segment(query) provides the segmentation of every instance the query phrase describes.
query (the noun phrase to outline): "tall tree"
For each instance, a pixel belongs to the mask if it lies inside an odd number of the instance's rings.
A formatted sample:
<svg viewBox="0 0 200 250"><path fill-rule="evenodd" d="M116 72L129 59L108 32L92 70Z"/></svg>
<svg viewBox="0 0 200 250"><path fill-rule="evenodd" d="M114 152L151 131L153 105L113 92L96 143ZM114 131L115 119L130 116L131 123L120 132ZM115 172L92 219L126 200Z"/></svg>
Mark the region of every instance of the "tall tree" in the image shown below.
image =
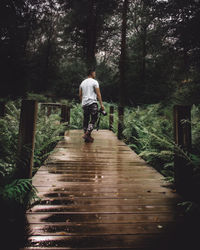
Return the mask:
<svg viewBox="0 0 200 250"><path fill-rule="evenodd" d="M26 65L25 61L26 55L26 47L28 39L29 26L30 18L30 13L26 3L23 1L15 1L5 0L0 2L0 61L1 79L0 96L13 95L20 95L24 93L25 87L24 76L26 72Z"/></svg>
<svg viewBox="0 0 200 250"><path fill-rule="evenodd" d="M46 1L44 5L44 2L40 7L40 11L37 15L37 25L36 29L33 33L28 45L30 46L28 48L30 60L30 69L29 80L31 87L34 91L40 91L51 90L53 83L59 72L58 68L59 66L61 55L61 49L59 45L59 27L60 17L61 13L59 8L56 4L56 2Z"/></svg>
<svg viewBox="0 0 200 250"><path fill-rule="evenodd" d="M103 32L107 27L104 25L106 24L105 19L113 13L116 9L118 5L118 1L114 0L107 1L105 0L79 0L69 1L65 0L65 1L59 0L63 3L63 7L66 11L66 16L65 18L66 22L65 29L66 41L72 40L72 44L76 44L76 48L79 48L80 52L80 56L84 59L88 67L95 66L96 64L96 54L99 50L99 41L101 40L101 36Z"/></svg>
<svg viewBox="0 0 200 250"><path fill-rule="evenodd" d="M128 18L127 14L128 10L128 0L124 0L123 2L122 11L122 18L121 37L121 52L119 65L120 77L119 97L119 99L120 106L123 106L125 102L125 96L126 90L125 92L126 86L125 76L126 74L126 44L127 28L127 24Z"/></svg>
<svg viewBox="0 0 200 250"><path fill-rule="evenodd" d="M97 6L95 1L94 0L90 0L88 4L88 15L86 21L86 31L85 35L86 45L85 51L86 49L85 55L86 53L86 62L89 67L94 66L96 63L95 56L96 52L97 34Z"/></svg>
<svg viewBox="0 0 200 250"><path fill-rule="evenodd" d="M33 35L37 28L37 20L41 15L45 16L45 12L43 12L43 6L47 5L49 1L43 0L34 0L36 1L28 0L24 1L20 0L16 1L8 0L4 0L0 2L0 68L2 73L1 76L1 81L0 96L20 96L24 95L28 89L27 76L30 75L28 64L30 55L28 51L30 50L30 39L34 40L35 35ZM53 0L49 5L51 9Z"/></svg>
<svg viewBox="0 0 200 250"><path fill-rule="evenodd" d="M186 1L187 0L177 1L173 0L169 0L167 5L168 15L170 17L171 37L174 41L174 46L183 56L183 68L185 72L188 72L190 63L194 65L200 65L199 55L200 51L200 35L198 31L199 30L200 14L200 1L196 0Z"/></svg>
<svg viewBox="0 0 200 250"><path fill-rule="evenodd" d="M187 100L189 104L195 103L199 103L200 94L200 61L199 57L200 51L200 36L199 32L200 14L200 0L189 0L191 1L184 0L180 1L170 0L167 3L167 7L169 23L170 30L169 34L169 38L172 42L172 45L179 59L177 64L175 66L177 70L177 86L176 97L178 97L178 102L186 103Z"/></svg>

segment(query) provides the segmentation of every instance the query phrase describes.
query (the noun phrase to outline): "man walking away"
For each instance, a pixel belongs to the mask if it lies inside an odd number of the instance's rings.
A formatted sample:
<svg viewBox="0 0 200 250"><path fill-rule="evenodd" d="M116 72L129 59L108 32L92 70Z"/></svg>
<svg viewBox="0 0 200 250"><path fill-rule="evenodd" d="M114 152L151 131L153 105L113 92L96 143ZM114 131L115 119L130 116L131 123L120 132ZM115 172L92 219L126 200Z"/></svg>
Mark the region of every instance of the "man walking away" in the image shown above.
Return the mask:
<svg viewBox="0 0 200 250"><path fill-rule="evenodd" d="M104 110L104 106L103 106L101 94L98 81L96 79L95 81L96 73L94 70L89 70L87 79L86 79L80 84L79 91L79 96L82 103L82 104L84 115L83 125L84 133L83 139L87 142L93 142L94 140L95 139L91 137L91 134L94 128L94 126L98 118L98 109L97 98L98 100L102 110Z"/></svg>

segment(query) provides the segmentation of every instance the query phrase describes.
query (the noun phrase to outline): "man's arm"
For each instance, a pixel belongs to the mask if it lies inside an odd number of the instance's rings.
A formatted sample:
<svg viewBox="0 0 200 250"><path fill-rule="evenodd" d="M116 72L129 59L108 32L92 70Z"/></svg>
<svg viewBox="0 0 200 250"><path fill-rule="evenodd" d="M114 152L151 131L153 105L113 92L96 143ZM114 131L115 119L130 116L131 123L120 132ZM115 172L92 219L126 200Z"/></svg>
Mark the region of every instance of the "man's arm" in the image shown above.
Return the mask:
<svg viewBox="0 0 200 250"><path fill-rule="evenodd" d="M104 110L105 109L103 105L102 100L100 89L95 87L95 91L97 95L97 98L100 104L102 110Z"/></svg>
<svg viewBox="0 0 200 250"><path fill-rule="evenodd" d="M82 88L80 86L79 91L79 96L81 102L82 100Z"/></svg>

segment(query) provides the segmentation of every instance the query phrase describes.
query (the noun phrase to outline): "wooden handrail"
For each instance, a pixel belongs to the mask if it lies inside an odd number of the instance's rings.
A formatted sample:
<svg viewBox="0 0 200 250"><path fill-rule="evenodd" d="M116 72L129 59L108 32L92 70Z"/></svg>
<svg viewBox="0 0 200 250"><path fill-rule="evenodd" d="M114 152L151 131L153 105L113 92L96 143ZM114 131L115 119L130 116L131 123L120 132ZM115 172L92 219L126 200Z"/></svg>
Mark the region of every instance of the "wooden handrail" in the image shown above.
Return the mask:
<svg viewBox="0 0 200 250"><path fill-rule="evenodd" d="M45 113L45 108L47 108L47 116L49 117L51 115L52 111L52 109L55 109L63 107L62 106L62 104L58 103L39 103L41 107L41 110L44 110Z"/></svg>
<svg viewBox="0 0 200 250"><path fill-rule="evenodd" d="M182 106L176 105L173 110L174 114L174 138L176 146L175 145L174 165L175 181L176 189L181 192L187 192L190 188L191 181L192 175L192 167L188 165L188 161L181 155L180 150L182 150L186 152L190 152L191 148L191 106Z"/></svg>
<svg viewBox="0 0 200 250"><path fill-rule="evenodd" d="M44 106L49 107L47 106L55 107L53 106L57 107L61 107L63 105L59 103L38 103L42 106Z"/></svg>

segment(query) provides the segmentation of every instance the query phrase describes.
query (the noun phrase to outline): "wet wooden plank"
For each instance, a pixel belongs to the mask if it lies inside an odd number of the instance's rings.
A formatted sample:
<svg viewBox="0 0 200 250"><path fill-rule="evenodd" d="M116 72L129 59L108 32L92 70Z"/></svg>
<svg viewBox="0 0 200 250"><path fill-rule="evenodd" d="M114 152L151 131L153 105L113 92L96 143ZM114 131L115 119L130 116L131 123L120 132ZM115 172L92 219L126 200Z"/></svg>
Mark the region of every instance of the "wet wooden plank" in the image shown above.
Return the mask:
<svg viewBox="0 0 200 250"><path fill-rule="evenodd" d="M128 173L123 175L123 174L108 176L103 174L103 173L101 174L93 174L87 175L77 174L75 177L72 173L71 175L65 174L52 174L50 175L46 174L42 174L39 176L38 176L37 180L52 181L54 182L55 180L58 181L75 182L84 182L88 183L89 182L93 182L99 179L105 182L111 182L111 177L113 180L117 180L123 182L135 183L139 182L140 183L142 179L146 181L152 181L156 180L157 181L162 181L164 184L163 178L159 177L155 177L155 179L152 173L152 175L145 175L141 176L141 174L137 174L129 175Z"/></svg>
<svg viewBox="0 0 200 250"><path fill-rule="evenodd" d="M92 144L84 143L81 137L83 132L76 129L65 134L64 139L59 142L55 150L48 159L45 166L42 166L33 179L33 183L36 187L42 200L30 209L26 213L30 231L25 249L50 249L54 250L69 249L113 249L117 250L121 249L145 249L160 250L171 238L182 220L182 216L176 204L182 199L177 194L172 191L159 173L138 156L110 131L104 131L94 132L95 141Z"/></svg>
<svg viewBox="0 0 200 250"><path fill-rule="evenodd" d="M97 172L98 170L99 169L94 169L92 172L90 168L87 172L87 170L83 171L85 170L74 171L73 169L62 169L58 170L57 168L52 168L47 171L48 170L39 170L40 176L49 176L49 174L51 174L55 176L61 175L64 177L74 177L74 172L76 172L76 178L92 178L97 176L101 177L103 176L106 178L108 178L112 176L113 178L117 177L126 178L137 177L137 179L146 177L150 179L150 178L163 179L163 177L155 177L155 172L151 171L145 172L141 177L141 171L139 170L129 171L121 170L123 171L118 171L118 173L114 173L111 170L104 172L104 176L102 172L102 171Z"/></svg>
<svg viewBox="0 0 200 250"><path fill-rule="evenodd" d="M100 198L92 197L94 198L88 197L84 197L78 198L71 195L71 196L67 198L63 197L50 197L52 198L40 196L43 200L39 203L42 205L47 205L45 204L52 205L65 205L74 204L83 206L88 205L89 205L93 206L98 204L98 206L119 206L123 203L123 206L140 205L153 205L151 206L159 205L157 206L166 205L171 205L169 204L177 205L177 202L181 202L181 198L180 200L172 198L170 198L162 199L162 204L160 200L161 199L148 199L148 201L145 199L137 198L133 199L129 198L119 198L119 197L114 199L112 198Z"/></svg>
<svg viewBox="0 0 200 250"><path fill-rule="evenodd" d="M43 198L44 199L47 197L51 198L50 199L59 197L60 198L83 198L88 199L86 198L93 199L131 199L146 200L151 199L158 200L160 203L160 198L163 201L169 198L175 202L180 200L181 198L173 193L171 192L163 192L151 193L146 194L146 192L140 192L131 193L133 192L122 193L124 192L119 193L107 192L107 193L87 191L74 191L73 194L69 191L65 191L59 190L61 191L48 190L47 192L40 190L39 196Z"/></svg>
<svg viewBox="0 0 200 250"><path fill-rule="evenodd" d="M141 177L141 173L135 173L129 174L125 172L120 173L117 175L116 173L111 176L103 173L85 174L80 174L78 171L74 177L74 173L68 174L63 173L58 174L54 174L50 172L51 174L52 175L41 173L41 174L37 179L49 180L50 181L61 180L65 179L68 182L74 182L74 180L78 181L84 181L86 182L93 181L96 179L100 179L104 181L112 182L112 180L128 181L130 183L142 182L138 179L142 179L148 181L155 180L159 180L164 182L164 178L162 178L158 176L154 178L153 174L145 174L142 176Z"/></svg>
<svg viewBox="0 0 200 250"><path fill-rule="evenodd" d="M110 248L114 248L123 249L128 247L134 249L149 247L156 250L161 249L166 249L165 247L166 245L170 246L172 243L169 238L164 235L155 234L149 235L117 235L109 236L111 235L101 236L45 236L33 236L29 238L28 247L29 245L33 246L35 245L38 247L64 247L73 249L76 248L81 249L88 248L101 249Z"/></svg>
<svg viewBox="0 0 200 250"><path fill-rule="evenodd" d="M145 188L145 187L149 187L156 188L160 186L165 186L165 182L158 180L155 179L155 181L151 180L145 181L145 178L144 180L144 184L141 183L143 179L140 181L135 183L133 182L126 184L126 181L122 181L114 180L105 181L101 179L94 181L83 182L79 181L78 182L74 181L68 182L63 179L63 180L50 181L50 179L45 180L45 178L43 179L39 179L38 177L38 180L33 181L33 184L36 186L50 186L48 187L54 186L66 188L68 187L72 187L76 188L78 186L84 186L85 188L90 187L94 188L98 188L103 185L105 184L105 187L126 189L128 185L131 188L136 189L138 186L138 188L142 186Z"/></svg>
<svg viewBox="0 0 200 250"><path fill-rule="evenodd" d="M119 213L131 213L129 214L136 213L172 213L176 208L176 206L168 205L142 205L136 206L138 205L127 206L123 205L119 206L114 205L110 206L106 205L92 205L88 204L87 206L84 206L80 204L67 205L61 204L63 205L37 205L32 208L27 212L37 212L42 213L40 212L57 213L59 212L64 213L62 212L67 213L67 212L72 213L100 213L98 212L105 213L112 213L110 214Z"/></svg>
<svg viewBox="0 0 200 250"><path fill-rule="evenodd" d="M82 186L75 185L71 186L60 186L55 183L49 186L48 185L44 186L36 186L36 187L39 192L42 192L47 191L45 192L53 191L57 192L66 191L71 193L72 194L74 192L80 192L82 191L83 193L91 191L94 193L98 194L99 193L114 193L118 194L119 193L135 193L139 194L144 193L148 195L150 193L159 193L157 192L169 193L172 195L173 195L169 188L159 186L151 187L153 186L148 187L140 185L141 186L136 185L138 186L135 185L131 187L120 187L116 186L114 187L108 186L106 187L102 185L94 186L93 187L89 186L90 187L86 186L82 185Z"/></svg>
<svg viewBox="0 0 200 250"><path fill-rule="evenodd" d="M31 224L38 223L42 223L46 224L51 223L58 223L66 225L75 224L85 223L88 224L104 224L109 222L109 224L117 224L121 223L122 224L126 223L130 224L140 222L145 222L150 224L156 222L176 222L180 221L182 217L178 214L174 213L169 213L157 214L159 213L151 214L146 214L142 213L132 214L123 213L119 214L93 213L75 213L39 213L27 213L28 222Z"/></svg>
<svg viewBox="0 0 200 250"><path fill-rule="evenodd" d="M146 222L137 222L139 223L125 224L118 223L112 224L107 224L109 223L99 225L95 224L79 223L70 225L69 223L64 225L55 223L53 224L30 224L30 230L37 236L44 236L48 235L55 236L61 236L66 235L64 236L82 235L86 236L93 235L124 235L145 234L149 234L149 232L152 234L165 234L170 232L168 231L174 230L177 225L176 223L162 223L154 222L150 223Z"/></svg>
<svg viewBox="0 0 200 250"><path fill-rule="evenodd" d="M112 169L111 166L103 168L101 167L103 166L93 166L95 165L89 166L83 165L81 166L75 165L75 167L70 166L68 167L67 168L67 164L63 166L61 166L57 165L57 166L50 168L49 167L48 173L54 173L54 171L56 172L69 173L69 174L72 173L73 174L74 172L78 174L89 174L87 173L96 174L94 173L98 174L102 173L102 172L109 175L109 174L114 175L118 173L121 174L127 174L129 173L133 175L138 173L140 176L142 171L144 174L154 174L158 172L148 169L140 167L137 168L136 166L129 168L128 166L123 168L117 168L115 165ZM42 173L45 171L37 171ZM144 171L145 169L145 173Z"/></svg>

